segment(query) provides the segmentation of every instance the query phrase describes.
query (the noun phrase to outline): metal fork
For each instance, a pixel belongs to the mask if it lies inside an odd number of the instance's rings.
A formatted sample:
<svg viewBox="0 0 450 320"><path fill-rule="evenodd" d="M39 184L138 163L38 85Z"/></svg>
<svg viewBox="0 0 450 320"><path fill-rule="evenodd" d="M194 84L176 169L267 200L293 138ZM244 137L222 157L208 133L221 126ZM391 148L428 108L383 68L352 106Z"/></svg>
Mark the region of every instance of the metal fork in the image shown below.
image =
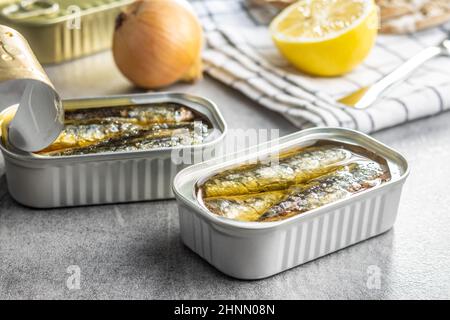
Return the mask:
<svg viewBox="0 0 450 320"><path fill-rule="evenodd" d="M388 90L403 80L416 69L427 61L437 56L445 55L450 56L450 33L446 37L439 45L426 48L421 51L408 60L393 71L372 85L362 88L338 100L338 102L357 109L364 109L369 107L381 97L385 95Z"/></svg>

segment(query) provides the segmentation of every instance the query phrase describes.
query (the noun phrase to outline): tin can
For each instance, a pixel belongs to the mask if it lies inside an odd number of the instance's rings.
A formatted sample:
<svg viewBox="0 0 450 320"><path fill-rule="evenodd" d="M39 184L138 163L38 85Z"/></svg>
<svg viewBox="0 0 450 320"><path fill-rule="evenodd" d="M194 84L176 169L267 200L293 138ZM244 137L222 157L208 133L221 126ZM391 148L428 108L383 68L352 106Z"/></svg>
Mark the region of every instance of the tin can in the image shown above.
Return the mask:
<svg viewBox="0 0 450 320"><path fill-rule="evenodd" d="M61 100L24 38L14 29L0 25L0 114L1 140L0 149L4 156L8 188L12 197L22 204L34 207L57 207L173 198L171 185L172 179L179 170L194 161L196 154L207 152L212 155L216 146L222 139L226 132L226 125L216 105L207 99L180 93L159 93L123 95L119 96ZM78 109L128 106L161 103L173 103L182 105L192 110L208 122L211 131L204 141L197 144L147 150L113 152L64 156L44 156L33 153L50 145L60 134L64 124L64 111ZM191 158L176 159L172 157L178 153L187 154Z"/></svg>
<svg viewBox="0 0 450 320"><path fill-rule="evenodd" d="M91 54L105 49L110 48L115 24L115 19L123 7L133 2L133 0L8 0L0 2L0 23L7 25L17 30L27 38L40 63L58 63Z"/></svg>
<svg viewBox="0 0 450 320"><path fill-rule="evenodd" d="M63 100L63 109L90 108L172 102L183 105L199 113L209 121L214 132L208 140L201 144L189 146L128 152L118 152L70 156L44 157L5 146L4 141L0 145L0 149L4 156L8 188L12 197L20 203L31 207L48 208L138 201L173 198L172 181L177 172L190 164L183 162L173 162L173 151L183 152L194 157L195 153L213 152L226 133L226 124L216 105L207 99L180 93L151 93L80 99ZM2 133L7 132L8 120L14 112L13 107L3 111Z"/></svg>
<svg viewBox="0 0 450 320"><path fill-rule="evenodd" d="M402 188L409 171L407 160L397 152L367 135L351 130L339 128L314 128L295 133L256 147L241 152L194 165L181 171L174 179L173 188L178 203L181 238L184 244L222 272L233 277L243 279L258 279L270 276L388 231L395 222ZM241 222L217 216L209 212L197 199L195 190L197 182L213 174L242 163L295 147L309 145L318 140L328 140L360 146L386 160L392 176L390 181L347 198L281 221L273 222Z"/></svg>

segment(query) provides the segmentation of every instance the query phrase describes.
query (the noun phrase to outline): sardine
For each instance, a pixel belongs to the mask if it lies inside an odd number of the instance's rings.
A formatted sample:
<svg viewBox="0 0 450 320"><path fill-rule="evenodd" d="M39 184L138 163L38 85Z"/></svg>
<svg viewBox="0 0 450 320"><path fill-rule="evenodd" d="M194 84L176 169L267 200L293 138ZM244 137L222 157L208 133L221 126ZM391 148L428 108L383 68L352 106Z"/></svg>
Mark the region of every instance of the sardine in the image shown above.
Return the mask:
<svg viewBox="0 0 450 320"><path fill-rule="evenodd" d="M208 125L194 114L193 110L176 103L159 103L145 105L92 108L69 110L65 112L65 125L64 129L55 141L49 146L35 154L47 156L74 155L125 150L140 150L201 143L208 132ZM188 132L181 135L179 130Z"/></svg>
<svg viewBox="0 0 450 320"><path fill-rule="evenodd" d="M122 133L118 135L83 146L49 150L39 152L38 155L49 156L61 156L78 155L108 152L145 150L158 148L162 148L189 145L193 145L201 143L208 134L208 126L200 121L196 121L179 127L168 125L162 125L155 129L131 131L126 133Z"/></svg>
<svg viewBox="0 0 450 320"><path fill-rule="evenodd" d="M259 163L225 171L209 178L202 186L205 197L228 196L279 190L285 189L294 184L298 184L322 175L346 163L352 156L351 152L338 146L328 145L317 147L311 147L284 155L281 155L277 164L265 163Z"/></svg>
<svg viewBox="0 0 450 320"><path fill-rule="evenodd" d="M85 147L116 137L122 136L123 137L137 136L145 132L156 132L167 129L189 128L193 128L193 123L185 122L166 124L168 123L147 125L141 125L125 122L113 121L115 122L102 121L98 122L79 124L74 124L66 125L61 133L55 141L49 146L37 154L42 154L63 149Z"/></svg>
<svg viewBox="0 0 450 320"><path fill-rule="evenodd" d="M373 187L389 179L389 175L381 165L372 161L362 161L343 166L327 174L311 180L306 183L291 186L284 190L234 196L204 198L203 203L212 213L232 219L243 221L256 221L265 222L282 220L350 196L356 193Z"/></svg>
<svg viewBox="0 0 450 320"><path fill-rule="evenodd" d="M378 163L371 161L360 161L362 162L353 163L331 173L318 178L314 179L303 185L294 186L288 189L283 200L271 207L256 220L258 221L275 221L282 220L348 197L354 194L376 186L390 178L386 170Z"/></svg>
<svg viewBox="0 0 450 320"><path fill-rule="evenodd" d="M191 110L181 105L174 103L161 103L159 104L139 105L133 106L92 108L69 110L65 112L65 120L66 124L76 123L82 121L96 120L101 121L107 120L111 122L115 121L124 122L129 122L137 124L168 123L175 123L195 120L195 115Z"/></svg>
<svg viewBox="0 0 450 320"><path fill-rule="evenodd" d="M206 198L203 200L204 204L212 213L232 219L243 221L255 221L272 206L280 201L285 195L285 191L272 191L261 193L248 195L221 197L216 197Z"/></svg>

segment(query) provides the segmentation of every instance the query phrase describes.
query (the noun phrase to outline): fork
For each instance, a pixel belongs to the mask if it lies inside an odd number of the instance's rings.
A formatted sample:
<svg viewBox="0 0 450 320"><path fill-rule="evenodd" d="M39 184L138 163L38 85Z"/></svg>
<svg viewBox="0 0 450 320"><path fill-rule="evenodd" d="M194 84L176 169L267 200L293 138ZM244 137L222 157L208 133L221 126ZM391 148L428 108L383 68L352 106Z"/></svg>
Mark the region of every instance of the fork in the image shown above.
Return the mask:
<svg viewBox="0 0 450 320"><path fill-rule="evenodd" d="M446 37L439 45L428 47L418 53L381 79L372 85L361 88L337 101L343 104L358 109L365 109L373 105L379 98L383 96L393 87L400 82L404 80L416 69L427 61L437 56L450 56L450 33Z"/></svg>

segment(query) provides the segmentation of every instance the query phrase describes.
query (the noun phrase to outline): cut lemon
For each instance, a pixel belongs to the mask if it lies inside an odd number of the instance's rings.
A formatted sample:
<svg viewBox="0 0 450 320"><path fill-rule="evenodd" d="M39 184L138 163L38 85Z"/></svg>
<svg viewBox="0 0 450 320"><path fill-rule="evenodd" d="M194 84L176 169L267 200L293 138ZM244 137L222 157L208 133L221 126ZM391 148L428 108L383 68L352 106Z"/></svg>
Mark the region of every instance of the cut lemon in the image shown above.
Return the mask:
<svg viewBox="0 0 450 320"><path fill-rule="evenodd" d="M364 60L373 46L376 38L378 27L378 9L372 0L301 0L284 9L271 23L270 28L273 40L283 56L300 70L310 74L321 76L337 76L350 71Z"/></svg>

